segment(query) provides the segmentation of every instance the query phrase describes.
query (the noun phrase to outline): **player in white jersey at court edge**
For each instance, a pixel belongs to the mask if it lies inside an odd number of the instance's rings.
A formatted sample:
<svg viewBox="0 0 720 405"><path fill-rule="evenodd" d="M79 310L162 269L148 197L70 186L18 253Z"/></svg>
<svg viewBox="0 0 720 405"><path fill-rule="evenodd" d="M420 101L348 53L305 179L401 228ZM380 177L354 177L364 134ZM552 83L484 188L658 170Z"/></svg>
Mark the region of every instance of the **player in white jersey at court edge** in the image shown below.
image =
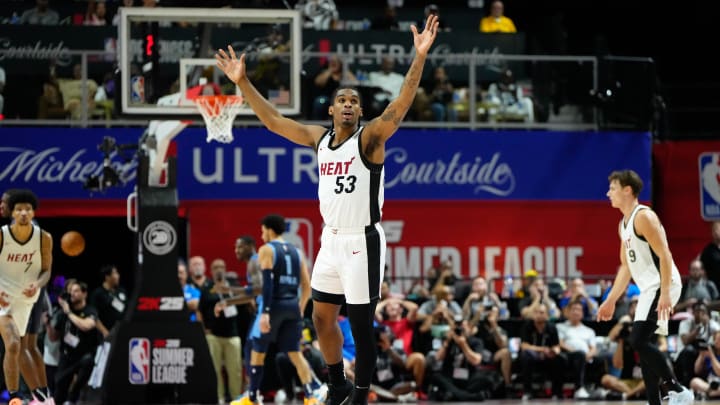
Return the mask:
<svg viewBox="0 0 720 405"><path fill-rule="evenodd" d="M611 320L615 310L615 303L626 290L631 277L640 289L640 293L631 334L629 340L632 347L638 352L649 405L661 405L661 386L668 391L669 405L688 405L693 403L694 397L692 392L678 383L669 365L655 343L657 334L668 335L668 322L674 306L679 300L682 287L680 275L673 261L664 228L655 212L648 207L639 203L638 199L643 183L638 174L630 169L612 172L609 177L609 188L607 195L613 207L619 209L623 215L618 231L621 242L620 249L620 259L621 263L610 293L598 310L598 320Z"/></svg>

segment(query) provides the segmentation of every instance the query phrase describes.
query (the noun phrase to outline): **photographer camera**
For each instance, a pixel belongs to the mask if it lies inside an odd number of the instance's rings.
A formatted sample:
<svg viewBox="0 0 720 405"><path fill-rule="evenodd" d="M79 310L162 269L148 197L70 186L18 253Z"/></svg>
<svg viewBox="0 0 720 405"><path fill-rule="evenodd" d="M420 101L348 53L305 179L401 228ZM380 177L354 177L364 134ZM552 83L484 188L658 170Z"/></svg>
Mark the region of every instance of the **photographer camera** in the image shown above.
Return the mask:
<svg viewBox="0 0 720 405"><path fill-rule="evenodd" d="M477 367L481 364L483 346L481 340L474 336L476 328L467 320L458 317L453 320L451 327L447 332L444 342L436 354L437 360L441 362L441 368L430 376L430 382L431 386L429 390L430 399L441 401L481 401L489 397L492 390L492 382L487 379L485 374L480 372Z"/></svg>
<svg viewBox="0 0 720 405"><path fill-rule="evenodd" d="M638 302L638 296L634 296L631 300L628 309L628 314L621 317L608 334L608 338L612 341L617 343L615 350L612 354L610 372L601 377L601 383L602 387L611 391L606 394L606 399L612 400L617 399L637 398L645 393L645 385L642 376L638 355L629 342L632 329L632 322Z"/></svg>
<svg viewBox="0 0 720 405"><path fill-rule="evenodd" d="M690 387L694 392L698 393L705 398L716 398L720 397L720 332L715 332L712 336L712 344L705 343L704 345L698 344L699 353L695 362L694 367L695 377L691 379Z"/></svg>
<svg viewBox="0 0 720 405"><path fill-rule="evenodd" d="M370 389L374 392L381 398L385 400L400 400L403 402L416 399L415 393L416 385L412 375L408 374L406 368L407 355L403 349L402 340L399 344L395 344L396 339L389 327L381 324L376 324L374 328L374 332L378 355L376 361L375 368Z"/></svg>
<svg viewBox="0 0 720 405"><path fill-rule="evenodd" d="M471 325L477 325L477 331L475 336L481 340L483 344L482 357L482 364L499 366L504 384L504 394L507 394L512 382L511 379L512 357L508 347L508 340L506 331L497 324L500 317L500 308L491 304L485 306L483 310L475 313L471 320Z"/></svg>
<svg viewBox="0 0 720 405"><path fill-rule="evenodd" d="M678 346L678 355L675 361L675 373L680 383L687 386L694 375L693 372L693 366L700 352L705 349L711 340L714 333L720 330L720 324L710 318L710 314L707 304L703 301L697 301L692 307L693 314L692 318L681 321L678 328L679 341Z"/></svg>

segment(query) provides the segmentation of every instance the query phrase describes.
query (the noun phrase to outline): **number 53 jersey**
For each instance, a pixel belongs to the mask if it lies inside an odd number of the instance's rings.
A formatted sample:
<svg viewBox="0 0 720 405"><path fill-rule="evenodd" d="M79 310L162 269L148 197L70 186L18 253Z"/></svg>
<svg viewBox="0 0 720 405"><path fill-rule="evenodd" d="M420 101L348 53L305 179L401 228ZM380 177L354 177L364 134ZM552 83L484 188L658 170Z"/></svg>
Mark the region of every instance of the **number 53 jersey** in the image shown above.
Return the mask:
<svg viewBox="0 0 720 405"><path fill-rule="evenodd" d="M343 142L334 146L335 132L330 129L319 141L317 152L319 175L318 194L321 214L326 225L338 228L360 228L374 224L381 220L382 210L384 199L384 165L370 162L366 159L361 150L361 138L364 127L360 126L355 133Z"/></svg>

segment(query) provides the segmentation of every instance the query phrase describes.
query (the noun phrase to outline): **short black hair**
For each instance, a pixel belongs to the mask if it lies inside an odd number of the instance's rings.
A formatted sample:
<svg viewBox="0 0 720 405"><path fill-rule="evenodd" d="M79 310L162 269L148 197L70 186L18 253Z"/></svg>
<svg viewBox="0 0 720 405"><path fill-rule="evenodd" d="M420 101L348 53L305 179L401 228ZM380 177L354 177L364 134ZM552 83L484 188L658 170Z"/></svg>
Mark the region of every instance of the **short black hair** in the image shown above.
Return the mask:
<svg viewBox="0 0 720 405"><path fill-rule="evenodd" d="M100 273L104 281L104 279L112 274L113 269L117 269L117 266L113 264L107 264L103 266L102 266L100 270Z"/></svg>
<svg viewBox="0 0 720 405"><path fill-rule="evenodd" d="M266 216L262 219L261 224L267 228L270 229L276 233L276 235L281 235L285 232L286 226L285 219L281 215L275 214L271 214Z"/></svg>
<svg viewBox="0 0 720 405"><path fill-rule="evenodd" d="M244 242L246 244L250 246L256 246L256 242L254 238L252 236L248 235L243 235L237 238L240 240Z"/></svg>
<svg viewBox="0 0 720 405"><path fill-rule="evenodd" d="M334 90L331 96L330 103L331 105L334 104L336 98L339 91L348 89L356 92L359 99L360 106L362 107L363 104L362 95L358 87L352 86L340 86Z"/></svg>
<svg viewBox="0 0 720 405"><path fill-rule="evenodd" d="M36 210L38 206L38 198L31 190L27 189L19 189L17 190L13 190L9 193L8 204L7 204L10 210L14 210L16 204L21 203L28 203L32 206L33 210Z"/></svg>

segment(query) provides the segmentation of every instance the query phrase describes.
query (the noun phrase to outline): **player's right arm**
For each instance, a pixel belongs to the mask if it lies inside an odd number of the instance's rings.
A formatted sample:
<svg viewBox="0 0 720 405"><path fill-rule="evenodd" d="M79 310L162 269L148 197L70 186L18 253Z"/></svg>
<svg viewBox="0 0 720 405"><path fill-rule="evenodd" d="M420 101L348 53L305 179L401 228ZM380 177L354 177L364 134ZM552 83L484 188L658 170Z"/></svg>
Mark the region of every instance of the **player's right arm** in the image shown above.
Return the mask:
<svg viewBox="0 0 720 405"><path fill-rule="evenodd" d="M621 265L620 265L615 279L612 285L611 290L606 299L598 308L597 315L597 320L610 320L614 314L615 304L620 297L625 293L631 277L627 264L624 244L621 239L620 256Z"/></svg>
<svg viewBox="0 0 720 405"><path fill-rule="evenodd" d="M228 46L228 53L221 49L215 55L217 66L225 73L227 77L239 87L243 96L259 119L269 130L286 138L294 143L315 148L320 138L326 131L325 127L314 125L305 125L281 115L273 105L263 97L247 77L245 61L246 53L242 53L238 59L232 46Z"/></svg>

